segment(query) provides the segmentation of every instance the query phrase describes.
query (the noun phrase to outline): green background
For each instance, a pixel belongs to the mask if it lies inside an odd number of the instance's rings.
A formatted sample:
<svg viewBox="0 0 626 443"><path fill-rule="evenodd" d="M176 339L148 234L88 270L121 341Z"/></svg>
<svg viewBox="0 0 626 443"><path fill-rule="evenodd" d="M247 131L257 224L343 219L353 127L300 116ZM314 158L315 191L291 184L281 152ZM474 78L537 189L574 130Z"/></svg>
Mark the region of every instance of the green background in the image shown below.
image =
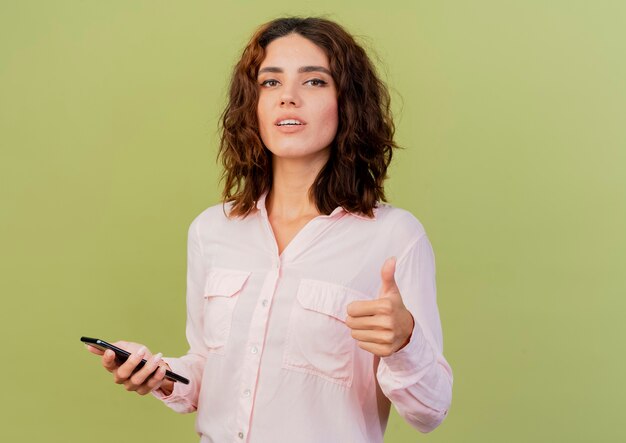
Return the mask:
<svg viewBox="0 0 626 443"><path fill-rule="evenodd" d="M81 334L138 341L168 355L184 354L186 236L189 223L199 212L218 201L217 119L224 105L230 69L256 25L284 14L325 15L342 23L370 49L392 91L398 142L406 148L396 156L388 187L392 204L409 209L424 223L436 251L439 298L447 357L455 373L453 401L448 419L433 434L421 435L392 413L385 442L625 442L624 412L626 256L626 4L622 1L271 1L0 1L0 231L2 382L0 441L99 442L196 442L192 415L177 415L152 398L126 393L79 343Z"/></svg>

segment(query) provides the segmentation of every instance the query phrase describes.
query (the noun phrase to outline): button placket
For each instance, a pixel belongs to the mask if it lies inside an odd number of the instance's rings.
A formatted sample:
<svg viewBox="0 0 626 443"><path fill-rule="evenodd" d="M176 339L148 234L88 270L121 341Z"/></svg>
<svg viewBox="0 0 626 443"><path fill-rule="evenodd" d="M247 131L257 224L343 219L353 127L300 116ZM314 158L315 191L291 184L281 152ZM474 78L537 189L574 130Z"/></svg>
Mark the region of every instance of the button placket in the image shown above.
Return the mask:
<svg viewBox="0 0 626 443"><path fill-rule="evenodd" d="M269 310L257 308L253 312L246 346L251 352L245 352L243 362L241 384L241 398L237 412L236 419L236 426L242 431L238 434L240 440L244 440L244 431L249 435L249 429L255 394L260 366L261 352L264 346L265 332L268 326ZM261 298L269 304L276 290L280 270L279 268L270 270L261 289Z"/></svg>

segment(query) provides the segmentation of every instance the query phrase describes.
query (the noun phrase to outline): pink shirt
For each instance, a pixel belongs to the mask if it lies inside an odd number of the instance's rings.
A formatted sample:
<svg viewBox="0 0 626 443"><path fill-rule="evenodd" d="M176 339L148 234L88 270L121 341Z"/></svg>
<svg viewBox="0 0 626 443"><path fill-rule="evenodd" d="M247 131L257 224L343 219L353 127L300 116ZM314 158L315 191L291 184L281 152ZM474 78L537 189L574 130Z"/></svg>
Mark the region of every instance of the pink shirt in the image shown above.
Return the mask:
<svg viewBox="0 0 626 443"><path fill-rule="evenodd" d="M159 390L153 393L178 413L197 411L196 429L202 442L295 443L382 442L391 402L409 424L424 433L436 428L446 416L451 400L452 372L442 353L442 334L436 299L434 253L422 226L409 212L381 203L373 219L348 213L341 208L311 220L279 255L265 207L265 198L258 200L257 211L246 218L227 219L221 204L203 211L190 225L188 243L187 318L186 333L190 348L185 357L165 359L174 371L192 380L188 386L176 382L173 393L165 398ZM376 299L381 282L380 271L386 257L397 256L395 279L406 305L416 322L409 344L389 357L379 358L358 347L345 323L349 302Z"/></svg>

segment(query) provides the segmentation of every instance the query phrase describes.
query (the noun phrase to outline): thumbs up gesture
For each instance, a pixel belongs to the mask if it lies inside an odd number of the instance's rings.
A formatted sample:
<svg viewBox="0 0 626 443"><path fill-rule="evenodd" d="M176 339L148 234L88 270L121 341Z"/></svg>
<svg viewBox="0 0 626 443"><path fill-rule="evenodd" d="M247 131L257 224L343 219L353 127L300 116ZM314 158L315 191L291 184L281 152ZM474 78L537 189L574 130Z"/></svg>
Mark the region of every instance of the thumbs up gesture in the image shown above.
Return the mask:
<svg viewBox="0 0 626 443"><path fill-rule="evenodd" d="M394 278L396 263L396 257L391 257L386 260L381 270L382 285L377 299L351 302L347 307L347 314L346 325L350 328L352 337L357 340L359 347L377 356L384 357L391 355L408 344L414 325L414 319L403 303L402 298Z"/></svg>

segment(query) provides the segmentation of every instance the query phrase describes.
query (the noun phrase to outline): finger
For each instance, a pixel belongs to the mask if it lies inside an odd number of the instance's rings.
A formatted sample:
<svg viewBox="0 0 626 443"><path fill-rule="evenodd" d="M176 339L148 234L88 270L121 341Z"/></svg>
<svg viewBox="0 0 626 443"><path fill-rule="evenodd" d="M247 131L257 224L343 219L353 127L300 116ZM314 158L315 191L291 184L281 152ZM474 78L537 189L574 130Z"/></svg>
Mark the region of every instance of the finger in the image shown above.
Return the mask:
<svg viewBox="0 0 626 443"><path fill-rule="evenodd" d="M136 367L141 361L147 353L147 349L145 346L141 346L136 352L132 353L129 357L123 364L119 366L116 376L116 383L121 383L128 379L131 375L136 369Z"/></svg>
<svg viewBox="0 0 626 443"><path fill-rule="evenodd" d="M383 330L385 331L377 330L352 330L351 334L354 339L360 342L369 343L380 344L393 345L395 338L393 331Z"/></svg>
<svg viewBox="0 0 626 443"><path fill-rule="evenodd" d="M129 379L131 383L138 387L145 383L148 378L158 369L159 365L162 361L162 354L158 353L147 360L147 363L143 367L132 374Z"/></svg>
<svg viewBox="0 0 626 443"><path fill-rule="evenodd" d="M365 316L357 317L347 316L345 324L351 329L356 330L376 330L393 329L393 325L390 317L385 315L372 315L370 316Z"/></svg>
<svg viewBox="0 0 626 443"><path fill-rule="evenodd" d="M381 277L382 283L381 287L380 296L385 296L390 293L398 293L399 291L395 279L396 257L389 257L384 263L381 269Z"/></svg>
<svg viewBox="0 0 626 443"><path fill-rule="evenodd" d="M119 365L117 361L116 362L116 357L115 353L111 350L108 349L103 353L102 358L102 365L110 372L118 368Z"/></svg>
<svg viewBox="0 0 626 443"><path fill-rule="evenodd" d="M99 355L103 355L104 353L105 352L95 347L88 344L85 345L85 346L88 351L94 354Z"/></svg>
<svg viewBox="0 0 626 443"><path fill-rule="evenodd" d="M377 315L387 315L391 313L393 308L393 304L389 298L379 298L374 300L362 300L351 302L347 307L347 312L349 316L355 317L359 317Z"/></svg>
<svg viewBox="0 0 626 443"><path fill-rule="evenodd" d="M141 395L145 395L149 393L154 390L159 388L163 382L165 377L166 369L164 366L160 366L152 376L148 378L148 380L143 385L138 388L136 392Z"/></svg>
<svg viewBox="0 0 626 443"><path fill-rule="evenodd" d="M349 316L356 317L372 315L376 315L376 307L377 305L376 300L361 300L359 301L353 301L347 305L347 313Z"/></svg>

